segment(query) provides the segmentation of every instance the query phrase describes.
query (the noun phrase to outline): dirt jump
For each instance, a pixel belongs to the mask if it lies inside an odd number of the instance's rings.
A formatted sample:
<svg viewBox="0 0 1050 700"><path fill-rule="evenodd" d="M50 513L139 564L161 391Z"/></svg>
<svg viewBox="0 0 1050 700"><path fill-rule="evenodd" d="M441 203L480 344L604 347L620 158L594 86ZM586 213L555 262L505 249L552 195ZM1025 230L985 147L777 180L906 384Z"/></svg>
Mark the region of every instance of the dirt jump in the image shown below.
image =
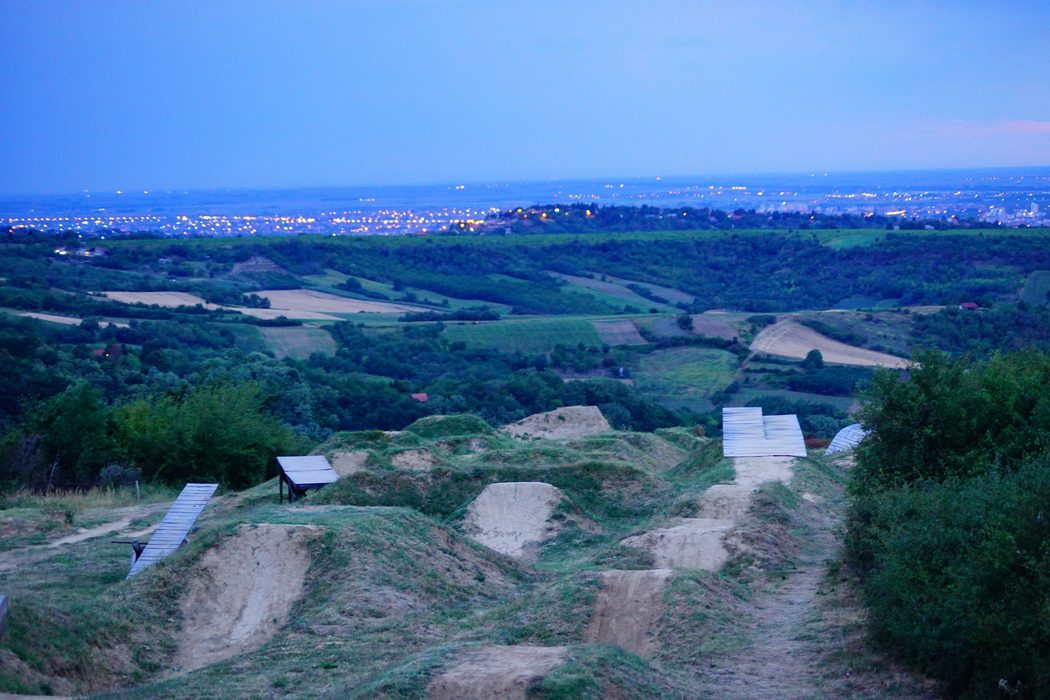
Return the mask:
<svg viewBox="0 0 1050 700"><path fill-rule="evenodd" d="M895 368L906 368L911 364L908 360L896 356L852 346L829 338L807 327L788 319L765 328L755 337L750 346L753 352L763 353L798 359L804 359L811 350L819 350L826 362L838 364Z"/></svg>
<svg viewBox="0 0 1050 700"><path fill-rule="evenodd" d="M489 700L496 698L503 700L525 700L528 696L528 689L565 661L568 654L567 647L548 647L525 645L509 646L487 646L470 653L465 659L436 678L429 684L427 697L431 700Z"/></svg>
<svg viewBox="0 0 1050 700"><path fill-rule="evenodd" d="M673 572L669 569L648 570L609 570L601 573L602 587L596 598L591 619L585 633L585 642L613 644L644 658L650 657L657 649L655 638L655 623L659 618L662 607L663 591L667 580Z"/></svg>
<svg viewBox="0 0 1050 700"><path fill-rule="evenodd" d="M527 557L535 546L556 532L557 528L550 520L551 516L563 497L562 492L550 484L539 482L507 482L488 485L469 506L462 527L464 534L486 547L515 558Z"/></svg>
<svg viewBox="0 0 1050 700"><path fill-rule="evenodd" d="M579 438L611 431L614 430L597 406L570 406L543 413L533 415L511 424L504 426L503 430L514 437L521 439L568 439Z"/></svg>
<svg viewBox="0 0 1050 700"><path fill-rule="evenodd" d="M735 525L735 521L730 519L700 518L686 518L673 527L654 530L640 535L629 537L621 541L622 545L643 548L652 552L657 567L701 569L709 571L719 571L729 558L729 554L722 542L725 533Z"/></svg>
<svg viewBox="0 0 1050 700"><path fill-rule="evenodd" d="M329 462L338 475L342 477L346 476L366 470L370 454L367 450L355 450L353 451L346 451L334 452L328 455Z"/></svg>
<svg viewBox="0 0 1050 700"><path fill-rule="evenodd" d="M698 506L698 517L681 519L671 526L628 537L621 541L622 545L642 548L651 552L656 566L664 568L687 568L719 571L729 559L729 553L724 544L726 534L736 526L749 509L753 492L761 483L772 482L790 483L794 457L745 457L733 459L735 476L732 483L712 486L701 495Z"/></svg>
<svg viewBox="0 0 1050 700"><path fill-rule="evenodd" d="M287 619L293 604L303 596L306 572L312 560L306 542L320 534L320 528L312 526L262 524L255 526L241 525L236 534L204 554L180 603L184 619L173 664L182 671L193 670L252 650L266 643Z"/></svg>

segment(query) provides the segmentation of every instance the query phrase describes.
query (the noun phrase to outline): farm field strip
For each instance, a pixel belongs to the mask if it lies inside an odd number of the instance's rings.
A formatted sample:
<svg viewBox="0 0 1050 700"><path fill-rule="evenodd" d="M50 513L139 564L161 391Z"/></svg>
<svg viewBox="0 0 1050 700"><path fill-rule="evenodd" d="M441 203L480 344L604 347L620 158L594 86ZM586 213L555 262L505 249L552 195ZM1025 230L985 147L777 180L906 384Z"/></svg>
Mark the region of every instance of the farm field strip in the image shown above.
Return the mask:
<svg viewBox="0 0 1050 700"><path fill-rule="evenodd" d="M904 368L909 366L909 361L901 357L856 347L829 338L807 327L788 319L777 323L762 330L751 343L751 351L799 359L804 359L809 352L815 349L820 351L825 361L834 364Z"/></svg>
<svg viewBox="0 0 1050 700"><path fill-rule="evenodd" d="M671 306L654 302L619 284L603 280L576 276L548 271L548 274L568 282L574 291L591 296L612 305L621 305L628 304L642 309L655 308L666 310L674 310Z"/></svg>
<svg viewBox="0 0 1050 700"><path fill-rule="evenodd" d="M649 344L640 334L635 324L629 320L613 320L609 321L594 321L593 323L599 335L605 343L611 346L622 345L644 345Z"/></svg>

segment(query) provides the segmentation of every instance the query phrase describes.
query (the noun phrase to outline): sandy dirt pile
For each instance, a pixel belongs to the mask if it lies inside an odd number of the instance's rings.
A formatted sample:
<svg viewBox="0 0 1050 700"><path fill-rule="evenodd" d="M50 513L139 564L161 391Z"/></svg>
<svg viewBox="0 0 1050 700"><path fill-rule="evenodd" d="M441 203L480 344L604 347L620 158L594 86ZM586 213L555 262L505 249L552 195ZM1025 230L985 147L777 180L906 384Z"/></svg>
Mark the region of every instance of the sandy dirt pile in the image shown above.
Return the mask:
<svg viewBox="0 0 1050 700"><path fill-rule="evenodd" d="M591 619L585 633L585 642L613 644L644 658L650 657L657 649L655 638L655 624L661 614L663 591L667 580L672 573L670 569L648 570L609 570L601 573L602 587L596 598Z"/></svg>
<svg viewBox="0 0 1050 700"><path fill-rule="evenodd" d="M611 431L612 427L597 406L571 406L529 416L517 422L504 426L503 430L515 437L523 439L538 438L554 439L579 438Z"/></svg>
<svg viewBox="0 0 1050 700"><path fill-rule="evenodd" d="M312 526L262 524L255 526L241 526L236 534L204 554L180 604L184 619L174 663L181 670L193 670L252 650L267 642L287 619L292 606L303 595L305 575L311 561L307 542L321 533L319 528Z"/></svg>
<svg viewBox="0 0 1050 700"><path fill-rule="evenodd" d="M563 663L567 657L568 651L566 647L546 647L526 645L492 646L482 648L472 653L464 660L434 679L428 687L428 699L433 700L490 700L496 698L503 700L525 700L528 688Z"/></svg>
<svg viewBox="0 0 1050 700"><path fill-rule="evenodd" d="M366 466L370 455L367 450L355 450L353 451L343 451L330 453L327 457L334 471L341 477L346 476L366 470Z"/></svg>
<svg viewBox="0 0 1050 700"><path fill-rule="evenodd" d="M763 329L754 339L751 344L752 351L800 359L804 359L809 351L818 349L826 362L839 364L896 368L906 368L911 364L908 360L892 355L856 347L831 339L807 327L790 320L785 320Z"/></svg>
<svg viewBox="0 0 1050 700"><path fill-rule="evenodd" d="M532 547L555 533L558 528L550 520L552 513L563 497L561 491L552 485L541 482L506 482L488 485L470 505L462 525L463 533L477 542L498 552L517 558L525 557Z"/></svg>

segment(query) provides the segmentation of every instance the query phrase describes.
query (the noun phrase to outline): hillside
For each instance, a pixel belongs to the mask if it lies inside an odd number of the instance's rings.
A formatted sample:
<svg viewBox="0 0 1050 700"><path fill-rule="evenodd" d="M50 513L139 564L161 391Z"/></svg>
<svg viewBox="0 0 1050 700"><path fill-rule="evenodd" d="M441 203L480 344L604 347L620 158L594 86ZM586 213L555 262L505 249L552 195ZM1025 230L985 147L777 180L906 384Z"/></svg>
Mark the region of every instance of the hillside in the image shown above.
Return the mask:
<svg viewBox="0 0 1050 700"><path fill-rule="evenodd" d="M4 520L5 567L0 568L0 586L11 598L11 613L0 657L0 691L30 693L102 692L101 697L207 697L238 695L302 697L534 697L782 697L785 687L823 697L865 694L927 698L929 691L867 650L851 581L841 568L835 537L847 464L818 457L723 459L719 442L680 428L647 433L607 430L584 412L536 418L535 425L582 422L573 437L544 438L518 428L519 438L470 416L426 417L401 432L337 433L318 448L344 476L296 505L277 504L275 481L217 498L206 510L190 543L169 560L125 583L129 552L107 538L147 530L162 514L163 501L145 507L115 495L111 504L70 500L63 515L46 501L22 496L17 520ZM68 539L74 525L101 528Z"/></svg>

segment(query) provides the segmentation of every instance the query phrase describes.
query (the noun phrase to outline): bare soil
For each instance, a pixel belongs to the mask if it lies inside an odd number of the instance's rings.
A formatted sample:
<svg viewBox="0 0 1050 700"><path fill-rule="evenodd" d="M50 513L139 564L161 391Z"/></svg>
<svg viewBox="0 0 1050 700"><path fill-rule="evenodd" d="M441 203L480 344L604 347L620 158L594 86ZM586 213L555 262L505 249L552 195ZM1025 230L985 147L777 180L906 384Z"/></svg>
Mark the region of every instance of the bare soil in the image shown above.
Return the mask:
<svg viewBox="0 0 1050 700"><path fill-rule="evenodd" d="M399 303L354 299L306 289L294 289L290 290L263 290L255 293L259 296L269 299L271 303L271 308L296 312L312 312L332 314L345 314L362 312L379 313L396 313L410 311L418 311L420 307Z"/></svg>
<svg viewBox="0 0 1050 700"><path fill-rule="evenodd" d="M288 617L292 606L303 595L306 573L312 560L306 543L321 532L317 527L268 524L241 526L237 533L203 555L180 603L183 618L174 665L185 672L253 650L268 641Z"/></svg>
<svg viewBox="0 0 1050 700"><path fill-rule="evenodd" d="M406 450L396 453L391 456L391 462L395 468L413 471L427 471L437 464L439 460L429 449L424 448Z"/></svg>
<svg viewBox="0 0 1050 700"><path fill-rule="evenodd" d="M585 633L585 641L589 642L613 644L644 658L650 658L657 650L655 623L660 617L663 605L663 591L667 580L673 572L669 569L654 569L650 570L611 570L600 573L602 587L595 600L592 616Z"/></svg>
<svg viewBox="0 0 1050 700"><path fill-rule="evenodd" d="M724 535L737 523L731 519L688 518L671 527L654 530L622 540L621 545L644 548L652 552L657 567L701 569L711 571L719 571L729 559L729 553L723 544Z"/></svg>
<svg viewBox="0 0 1050 700"><path fill-rule="evenodd" d="M329 461L333 468L341 477L346 476L366 470L366 465L370 456L369 452L365 450L334 452L328 456Z"/></svg>
<svg viewBox="0 0 1050 700"><path fill-rule="evenodd" d="M557 532L557 526L550 519L556 507L563 498L561 491L552 485L540 482L505 482L488 485L469 506L462 527L464 534L486 547L515 558L523 558L530 554L533 547Z"/></svg>
<svg viewBox="0 0 1050 700"><path fill-rule="evenodd" d="M543 413L533 415L511 424L504 426L503 430L515 437L522 439L544 438L549 439L568 439L584 437L611 431L612 427L597 406L570 406Z"/></svg>
<svg viewBox="0 0 1050 700"><path fill-rule="evenodd" d="M428 687L428 699L433 700L525 700L529 688L565 661L569 650L564 647L548 647L525 645L510 646L487 646L471 653L461 662L434 679Z"/></svg>
<svg viewBox="0 0 1050 700"><path fill-rule="evenodd" d="M894 368L907 368L910 364L908 360L896 356L852 346L829 338L807 327L788 319L777 323L762 330L753 340L751 346L751 351L799 359L804 359L809 352L815 349L820 351L825 361L830 363L863 366L876 366Z"/></svg>

